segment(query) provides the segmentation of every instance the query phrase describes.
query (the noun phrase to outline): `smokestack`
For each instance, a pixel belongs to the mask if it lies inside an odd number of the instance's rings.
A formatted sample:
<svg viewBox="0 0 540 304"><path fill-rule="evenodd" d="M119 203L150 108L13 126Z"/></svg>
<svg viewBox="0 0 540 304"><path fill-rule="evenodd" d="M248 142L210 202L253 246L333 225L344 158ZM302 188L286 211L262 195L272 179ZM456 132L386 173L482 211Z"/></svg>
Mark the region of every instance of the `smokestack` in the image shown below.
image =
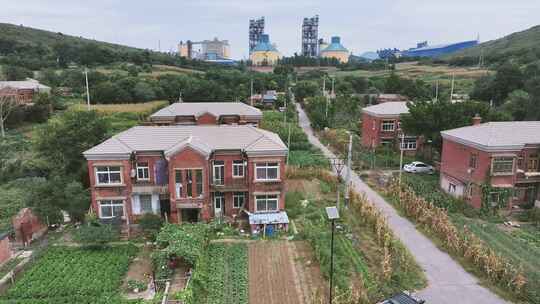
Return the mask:
<svg viewBox="0 0 540 304"><path fill-rule="evenodd" d="M475 126L481 124L482 120L482 119L478 113L472 118L472 125Z"/></svg>

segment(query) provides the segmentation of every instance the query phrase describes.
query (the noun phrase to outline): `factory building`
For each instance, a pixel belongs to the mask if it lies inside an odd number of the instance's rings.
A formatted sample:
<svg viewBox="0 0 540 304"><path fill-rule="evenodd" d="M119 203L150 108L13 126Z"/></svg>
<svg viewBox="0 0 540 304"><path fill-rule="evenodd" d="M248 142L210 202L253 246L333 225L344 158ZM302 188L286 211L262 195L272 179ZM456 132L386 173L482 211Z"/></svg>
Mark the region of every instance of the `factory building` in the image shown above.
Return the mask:
<svg viewBox="0 0 540 304"><path fill-rule="evenodd" d="M325 48L320 51L320 57L327 58L334 58L338 59L341 63L347 63L349 59L350 54L348 50L342 45L340 41L340 37L336 36L335 36L331 38L331 43Z"/></svg>
<svg viewBox="0 0 540 304"><path fill-rule="evenodd" d="M319 18L317 14L315 17L309 18L304 18L302 25L302 56L311 57L316 57L319 55L318 40L318 28Z"/></svg>
<svg viewBox="0 0 540 304"><path fill-rule="evenodd" d="M449 54L468 48L478 45L478 40L470 40L472 41L467 41L449 44L437 45L429 46L427 41L425 41L418 43L416 48L412 48L406 51L402 51L400 55L404 57L429 57L433 58Z"/></svg>
<svg viewBox="0 0 540 304"><path fill-rule="evenodd" d="M259 41L256 45L252 50L250 55L250 59L252 63L252 65L257 66L271 66L277 64L277 61L282 57L281 55L274 45L271 44L268 34L262 34Z"/></svg>
<svg viewBox="0 0 540 304"><path fill-rule="evenodd" d="M178 51L180 56L193 59L206 60L211 60L230 59L230 46L228 40L219 40L217 37L212 40L206 40L195 42L188 40L185 43L181 41L178 46Z"/></svg>

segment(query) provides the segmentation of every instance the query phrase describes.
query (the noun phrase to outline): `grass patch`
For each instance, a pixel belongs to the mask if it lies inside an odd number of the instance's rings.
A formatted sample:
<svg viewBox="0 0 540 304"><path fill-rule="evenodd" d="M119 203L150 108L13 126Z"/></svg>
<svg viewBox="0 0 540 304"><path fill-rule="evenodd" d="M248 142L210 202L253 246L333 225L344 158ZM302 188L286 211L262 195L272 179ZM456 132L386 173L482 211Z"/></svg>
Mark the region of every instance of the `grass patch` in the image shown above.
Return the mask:
<svg viewBox="0 0 540 304"><path fill-rule="evenodd" d="M19 263L19 262L23 260L23 258L21 257L14 257L12 258L1 266L0 269L0 278L2 278L8 273L14 269Z"/></svg>
<svg viewBox="0 0 540 304"><path fill-rule="evenodd" d="M91 104L90 108L104 114L127 113L132 113L136 114L149 115L160 109L169 105L169 101L157 100L158 101L153 101L141 103L103 104ZM73 104L71 107L76 110L87 110L88 108L86 104Z"/></svg>

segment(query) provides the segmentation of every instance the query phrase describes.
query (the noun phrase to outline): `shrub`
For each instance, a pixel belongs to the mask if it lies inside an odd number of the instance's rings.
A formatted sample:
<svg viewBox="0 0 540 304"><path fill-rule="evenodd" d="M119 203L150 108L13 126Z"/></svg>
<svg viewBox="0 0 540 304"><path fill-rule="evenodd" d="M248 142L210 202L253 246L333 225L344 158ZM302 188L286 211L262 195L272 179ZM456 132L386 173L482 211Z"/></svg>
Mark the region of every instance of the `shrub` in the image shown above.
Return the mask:
<svg viewBox="0 0 540 304"><path fill-rule="evenodd" d="M78 230L74 232L73 237L76 242L81 244L85 247L93 249L103 248L109 243L118 239L119 233L117 229L111 225L107 224L91 224L87 225L81 226Z"/></svg>
<svg viewBox="0 0 540 304"><path fill-rule="evenodd" d="M141 292L147 289L147 285L143 282L138 280L132 279L128 279L127 284L128 290L133 291Z"/></svg>
<svg viewBox="0 0 540 304"><path fill-rule="evenodd" d="M163 220L162 219L159 215L149 213L145 213L138 221L139 225L144 233L145 233L145 235L154 240L157 234L160 230L163 224Z"/></svg>

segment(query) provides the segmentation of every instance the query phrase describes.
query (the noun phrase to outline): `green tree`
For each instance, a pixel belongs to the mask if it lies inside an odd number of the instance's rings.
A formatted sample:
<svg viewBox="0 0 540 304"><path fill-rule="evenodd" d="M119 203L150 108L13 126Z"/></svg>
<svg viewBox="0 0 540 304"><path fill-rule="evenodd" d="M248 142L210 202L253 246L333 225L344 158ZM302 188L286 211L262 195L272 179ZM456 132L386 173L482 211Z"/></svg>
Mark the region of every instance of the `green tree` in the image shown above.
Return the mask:
<svg viewBox="0 0 540 304"><path fill-rule="evenodd" d="M61 176L71 176L81 181L85 181L87 185L86 162L81 153L105 140L109 124L107 120L95 111L67 111L51 119L43 126L38 129L34 141L35 148L39 155L49 163L49 170L56 173Z"/></svg>
<svg viewBox="0 0 540 304"><path fill-rule="evenodd" d="M8 65L3 67L3 72L6 79L6 80L10 81L14 81L25 80L26 78L30 78L34 76L33 75L32 71L26 68L21 66L12 65Z"/></svg>
<svg viewBox="0 0 540 304"><path fill-rule="evenodd" d="M299 81L294 88L294 91L296 99L301 102L307 97L311 97L317 95L319 92L319 86L317 82L311 81Z"/></svg>
<svg viewBox="0 0 540 304"><path fill-rule="evenodd" d="M531 106L531 99L529 95L526 91L520 90L516 90L511 92L502 107L502 109L506 111L511 114L514 120L522 121L529 117Z"/></svg>

